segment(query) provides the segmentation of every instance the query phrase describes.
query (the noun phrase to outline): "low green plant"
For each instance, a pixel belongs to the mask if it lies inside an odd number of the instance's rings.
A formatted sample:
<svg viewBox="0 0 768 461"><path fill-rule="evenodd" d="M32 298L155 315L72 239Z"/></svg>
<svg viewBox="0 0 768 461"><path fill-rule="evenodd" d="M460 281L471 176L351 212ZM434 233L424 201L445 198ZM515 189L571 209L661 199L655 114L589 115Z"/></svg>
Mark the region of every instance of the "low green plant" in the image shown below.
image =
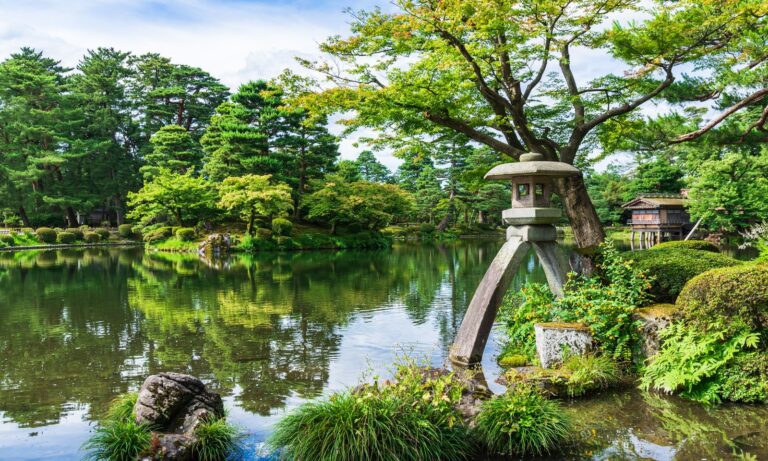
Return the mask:
<svg viewBox="0 0 768 461"><path fill-rule="evenodd" d="M76 235L73 233L64 231L64 232L59 233L57 236L57 240L56 241L61 244L71 244L75 242L76 240Z"/></svg>
<svg viewBox="0 0 768 461"><path fill-rule="evenodd" d="M552 305L555 299L547 285L528 282L517 292L511 292L505 299L497 319L505 325L505 342L503 346L502 356L513 355L522 355L529 361L535 360L536 354L534 324L553 321Z"/></svg>
<svg viewBox="0 0 768 461"><path fill-rule="evenodd" d="M640 251L625 254L625 258L634 260L638 268L654 276L650 290L654 302L659 303L669 302L674 303L677 297L686 283L695 276L712 269L735 266L742 264L737 260L725 255L707 251L679 248L668 248L649 251Z"/></svg>
<svg viewBox="0 0 768 461"><path fill-rule="evenodd" d="M128 392L119 396L112 401L108 410L106 419L109 421L128 421L134 419L135 416L134 409L138 396L138 392Z"/></svg>
<svg viewBox="0 0 768 461"><path fill-rule="evenodd" d="M175 235L177 239L183 242L190 242L195 240L195 230L192 228L180 228L175 231Z"/></svg>
<svg viewBox="0 0 768 461"><path fill-rule="evenodd" d="M170 237L173 233L173 229L168 226L161 226L153 229L149 228L145 229L143 239L146 242L151 244L165 239Z"/></svg>
<svg viewBox="0 0 768 461"><path fill-rule="evenodd" d="M423 234L429 235L434 233L436 231L436 227L432 224L428 223L423 223L419 225L419 232Z"/></svg>
<svg viewBox="0 0 768 461"><path fill-rule="evenodd" d="M124 461L135 461L140 455L148 452L151 447L151 429L146 425L140 425L135 422L133 409L137 397L137 393L129 393L119 397L113 401L102 424L98 425L93 434L82 448L88 452L85 458L89 460Z"/></svg>
<svg viewBox="0 0 768 461"><path fill-rule="evenodd" d="M74 234L77 241L82 241L84 236L84 232L81 229L77 228L71 228L67 229L67 232Z"/></svg>
<svg viewBox="0 0 768 461"><path fill-rule="evenodd" d="M83 239L85 243L97 243L101 241L101 237L98 233L92 232L86 232L84 235Z"/></svg>
<svg viewBox="0 0 768 461"><path fill-rule="evenodd" d="M620 372L618 367L615 362L608 357L603 355L586 354L584 355L572 355L567 357L563 362L561 368L567 375L567 380L566 384L567 392L570 397L575 397L580 396L595 390L605 389L619 381L620 377Z"/></svg>
<svg viewBox="0 0 768 461"><path fill-rule="evenodd" d="M566 440L571 429L571 424L564 411L556 401L548 400L532 386L517 385L506 393L484 402L477 417L474 432L476 437L492 455L512 456L543 455L553 451Z"/></svg>
<svg viewBox="0 0 768 461"><path fill-rule="evenodd" d="M105 241L109 240L110 236L111 235L109 230L105 228L98 228L93 231L100 236L100 241Z"/></svg>
<svg viewBox="0 0 768 461"><path fill-rule="evenodd" d="M498 361L499 365L503 368L512 368L521 367L526 365L532 361L525 355L511 352L510 353L506 353L499 356Z"/></svg>
<svg viewBox="0 0 768 461"><path fill-rule="evenodd" d="M677 393L689 399L705 403L720 403L723 398L723 386L726 375L725 371L736 362L739 355L755 350L759 343L760 335L752 331L744 324L740 324L735 333L726 334L721 325L712 323L706 331L687 325L682 322L672 324L660 332L660 337L663 341L661 349L645 368L641 381L641 387L645 389L655 389L671 393ZM735 329L729 325L730 330Z"/></svg>
<svg viewBox="0 0 768 461"><path fill-rule="evenodd" d="M133 235L133 226L130 224L123 224L118 226L118 233L121 238L131 238Z"/></svg>
<svg viewBox="0 0 768 461"><path fill-rule="evenodd" d="M26 227L28 228L22 228L20 229L21 233L28 235L31 235L35 233L34 229L30 228Z"/></svg>
<svg viewBox="0 0 768 461"><path fill-rule="evenodd" d="M37 237L41 242L50 244L55 243L57 238L57 234L55 230L50 228L44 227L40 227L35 232Z"/></svg>
<svg viewBox="0 0 768 461"><path fill-rule="evenodd" d="M242 450L241 444L242 436L241 432L235 426L228 422L223 418L216 418L204 421L197 426L195 430L195 440L191 447L191 449L197 461L222 461L227 459L233 454Z"/></svg>
<svg viewBox="0 0 768 461"><path fill-rule="evenodd" d="M678 240L674 241L670 241L659 243L649 249L655 251L673 249L688 249L713 252L714 253L719 253L720 251L717 245L707 241L701 240Z"/></svg>
<svg viewBox="0 0 768 461"><path fill-rule="evenodd" d="M0 247L11 247L15 245L15 240L13 236L11 235L5 234L1 234L0 237Z"/></svg>
<svg viewBox="0 0 768 461"><path fill-rule="evenodd" d="M258 239L267 240L272 238L272 232L270 229L262 228L257 228L255 234Z"/></svg>
<svg viewBox="0 0 768 461"><path fill-rule="evenodd" d="M290 220L283 218L275 218L272 222L271 228L273 233L278 236L289 236L293 229L293 224Z"/></svg>

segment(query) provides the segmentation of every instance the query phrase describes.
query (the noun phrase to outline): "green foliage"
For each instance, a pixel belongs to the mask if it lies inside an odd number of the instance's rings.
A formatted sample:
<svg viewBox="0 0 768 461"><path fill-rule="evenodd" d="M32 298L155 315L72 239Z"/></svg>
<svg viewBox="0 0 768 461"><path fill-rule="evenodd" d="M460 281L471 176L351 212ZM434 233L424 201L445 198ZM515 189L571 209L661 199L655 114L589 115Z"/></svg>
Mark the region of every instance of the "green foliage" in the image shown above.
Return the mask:
<svg viewBox="0 0 768 461"><path fill-rule="evenodd" d="M138 392L130 392L120 395L113 400L109 408L106 419L110 421L128 421L135 418L134 409L138 396Z"/></svg>
<svg viewBox="0 0 768 461"><path fill-rule="evenodd" d="M130 218L138 220L143 224L170 219L177 225L182 226L195 223L210 215L215 205L217 197L216 189L205 179L193 176L191 171L184 174L178 174L166 169L160 168L155 176L137 192L128 193L128 202L133 211L127 214Z"/></svg>
<svg viewBox="0 0 768 461"><path fill-rule="evenodd" d="M76 240L76 236L74 233L68 232L64 231L66 232L62 232L57 235L57 243L64 244L71 244L75 242Z"/></svg>
<svg viewBox="0 0 768 461"><path fill-rule="evenodd" d="M10 247L15 245L15 240L13 236L11 235L6 234L2 234L1 236L0 234L0 247Z"/></svg>
<svg viewBox="0 0 768 461"><path fill-rule="evenodd" d="M291 234L293 228L293 224L290 220L283 218L275 218L272 222L272 231L275 235L280 236L287 236Z"/></svg>
<svg viewBox="0 0 768 461"><path fill-rule="evenodd" d="M145 165L140 169L145 179L150 180L159 173L160 169L163 168L178 174L195 171L200 166L202 154L199 145L184 127L174 124L163 126L150 139L152 150L145 155Z"/></svg>
<svg viewBox="0 0 768 461"><path fill-rule="evenodd" d="M513 353L504 353L498 357L498 361L499 365L503 368L512 368L521 367L526 365L530 362L529 358L525 355Z"/></svg>
<svg viewBox="0 0 768 461"><path fill-rule="evenodd" d="M173 235L173 231L172 227L166 226L162 226L144 232L143 240L148 243L152 243L160 241L165 239Z"/></svg>
<svg viewBox="0 0 768 461"><path fill-rule="evenodd" d="M111 234L109 230L105 228L96 228L98 229L94 229L94 233L98 234L99 236L101 241L106 241L110 239Z"/></svg>
<svg viewBox="0 0 768 461"><path fill-rule="evenodd" d="M380 183L386 183L391 181L391 173L387 167L377 160L372 152L368 150L365 150L360 153L355 161L361 180L369 182Z"/></svg>
<svg viewBox="0 0 768 461"><path fill-rule="evenodd" d="M719 253L720 251L717 245L707 241L699 240L681 240L679 241L669 241L660 243L650 248L650 250L660 250L683 249L688 249L713 252L714 253Z"/></svg>
<svg viewBox="0 0 768 461"><path fill-rule="evenodd" d="M737 361L738 356L756 348L759 344L760 334L751 331L742 324L728 325L728 329L736 332L727 334L723 330L723 325L715 322L710 323L708 330L704 331L681 322L670 325L659 334L664 343L660 351L647 366L641 379L641 386L646 389L658 389L669 393L678 392L684 397L706 403L719 403L724 396L723 383L728 380L728 395L735 397L734 384L740 382L740 377L729 376L725 371L729 368L741 374L737 369L732 367Z"/></svg>
<svg viewBox="0 0 768 461"><path fill-rule="evenodd" d="M571 429L571 425L565 413L557 402L544 398L534 387L521 385L510 389L507 393L491 399L483 404L476 420L475 435L492 455L519 456L540 456L555 450L566 440Z"/></svg>
<svg viewBox="0 0 768 461"><path fill-rule="evenodd" d="M112 403L104 421L98 425L93 434L83 446L83 449L87 451L86 459L97 461L134 461L142 454L147 454L151 447L151 431L148 426L137 424L134 419L133 408L137 397L137 393L128 393L117 398Z"/></svg>
<svg viewBox="0 0 768 461"><path fill-rule="evenodd" d="M82 230L78 228L70 228L65 231L71 233L76 236L75 237L76 240L83 240L84 234L83 230Z"/></svg>
<svg viewBox="0 0 768 461"><path fill-rule="evenodd" d="M196 427L195 432L196 441L191 448L196 460L201 461L223 461L242 450L241 444L242 434L235 426L228 422L223 418L217 418L204 421Z"/></svg>
<svg viewBox="0 0 768 461"><path fill-rule="evenodd" d="M293 201L290 187L282 183L270 184L271 175L247 175L239 177L227 177L219 187L220 196L219 207L237 212L248 224L248 233L254 233L254 223L256 216L263 216L270 217L283 214L293 209Z"/></svg>
<svg viewBox="0 0 768 461"><path fill-rule="evenodd" d="M561 369L567 376L567 382L566 384L568 395L574 397L583 395L591 391L604 389L616 383L620 377L620 372L615 362L606 356L600 355L587 354L585 355L571 355L564 360Z"/></svg>
<svg viewBox="0 0 768 461"><path fill-rule="evenodd" d="M92 232L86 232L84 235L83 239L85 243L97 243L101 241L101 237L98 233Z"/></svg>
<svg viewBox="0 0 768 461"><path fill-rule="evenodd" d="M39 240L44 243L49 243L47 244L55 243L57 238L57 234L55 230L45 227L41 227L36 230L36 235Z"/></svg>
<svg viewBox="0 0 768 461"><path fill-rule="evenodd" d="M460 416L451 406L461 398L462 389L451 375L431 375L411 365L403 364L398 367L395 384L379 386L375 383L353 392L348 391L331 395L329 400L304 404L277 423L276 429L269 441L271 446L282 449L283 454L293 459L308 459L328 461L397 461L462 460L469 459L472 449L468 434Z"/></svg>
<svg viewBox="0 0 768 461"><path fill-rule="evenodd" d="M525 357L531 363L536 357L535 334L534 325L538 323L553 321L552 307L554 298L547 285L528 282L523 286L519 292L514 292L506 297L499 314L499 320L505 324L505 339L503 355L512 354L519 354Z"/></svg>
<svg viewBox="0 0 768 461"><path fill-rule="evenodd" d="M130 224L121 224L123 225L118 226L118 233L121 238L130 238L134 236L133 231L133 226Z"/></svg>
<svg viewBox="0 0 768 461"><path fill-rule="evenodd" d="M624 191L624 202L629 201L640 195L646 193L679 194L684 185L682 179L684 173L680 167L667 159L660 158L640 163L634 171L632 179L627 185Z"/></svg>
<svg viewBox="0 0 768 461"><path fill-rule="evenodd" d="M419 232L423 234L430 235L434 233L436 229L434 225L429 223L423 223L419 225Z"/></svg>
<svg viewBox="0 0 768 461"><path fill-rule="evenodd" d="M176 238L183 242L189 242L194 241L196 237L196 231L192 228L180 228L175 231Z"/></svg>
<svg viewBox="0 0 768 461"><path fill-rule="evenodd" d="M257 229L256 230L256 237L259 239L263 240L267 240L271 239L273 234L271 230L269 229L263 228L259 228Z"/></svg>
<svg viewBox="0 0 768 461"><path fill-rule="evenodd" d="M768 332L768 265L744 265L707 271L691 279L684 287L677 301L686 324L705 330L712 323L721 323L726 331L731 331L730 325L744 324L754 331Z"/></svg>
<svg viewBox="0 0 768 461"><path fill-rule="evenodd" d="M668 248L651 251L643 251L628 253L624 256L634 261L639 269L653 275L650 292L654 301L658 303L669 302L674 302L686 283L695 276L712 269L739 265L740 262L728 256L707 251L679 248Z"/></svg>

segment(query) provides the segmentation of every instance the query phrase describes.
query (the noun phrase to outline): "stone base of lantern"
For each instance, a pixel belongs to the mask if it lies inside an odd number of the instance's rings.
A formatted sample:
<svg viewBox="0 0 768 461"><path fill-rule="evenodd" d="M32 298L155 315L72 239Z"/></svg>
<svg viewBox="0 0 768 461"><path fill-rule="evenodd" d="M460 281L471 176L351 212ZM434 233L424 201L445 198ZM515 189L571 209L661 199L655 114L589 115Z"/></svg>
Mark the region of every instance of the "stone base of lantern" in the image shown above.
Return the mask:
<svg viewBox="0 0 768 461"><path fill-rule="evenodd" d="M537 354L543 368L550 368L562 363L566 352L573 355L583 355L590 351L592 347L593 338L587 327L580 323L542 323L534 325Z"/></svg>
<svg viewBox="0 0 768 461"><path fill-rule="evenodd" d="M507 228L506 234L507 240L513 237L518 237L527 242L553 242L557 240L557 231L555 227L551 225L522 225L520 226L511 226Z"/></svg>
<svg viewBox="0 0 768 461"><path fill-rule="evenodd" d="M524 208L511 208L502 211L502 221L507 225L532 225L553 224L559 221L562 216L562 212L559 208L541 207L528 207Z"/></svg>

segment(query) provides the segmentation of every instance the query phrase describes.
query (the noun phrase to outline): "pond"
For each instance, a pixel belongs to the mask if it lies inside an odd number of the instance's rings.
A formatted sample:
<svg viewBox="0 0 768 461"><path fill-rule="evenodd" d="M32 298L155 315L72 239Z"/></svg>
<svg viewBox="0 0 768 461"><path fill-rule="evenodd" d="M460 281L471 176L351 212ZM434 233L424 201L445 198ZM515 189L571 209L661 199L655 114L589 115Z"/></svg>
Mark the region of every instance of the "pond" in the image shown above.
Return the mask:
<svg viewBox="0 0 768 461"><path fill-rule="evenodd" d="M386 375L395 357L406 352L441 366L477 283L500 246L498 241L464 241L442 244L401 244L384 251L327 251L239 256L211 263L188 255L152 253L137 248L0 253L0 460L79 459L83 454L79 448L114 396L138 388L146 375L162 371L179 371L199 376L224 396L230 419L247 430L251 459L264 455L262 445L275 422L299 403L357 384L363 375ZM726 459L736 450L745 449L760 459L768 459L768 411L765 407L731 406L707 409L675 399L624 391L566 405L578 418L583 443L563 454L570 459ZM530 255L513 282L513 290L529 280L545 280L538 262ZM492 338L485 355L484 371L491 382L499 373L493 359L498 342Z"/></svg>

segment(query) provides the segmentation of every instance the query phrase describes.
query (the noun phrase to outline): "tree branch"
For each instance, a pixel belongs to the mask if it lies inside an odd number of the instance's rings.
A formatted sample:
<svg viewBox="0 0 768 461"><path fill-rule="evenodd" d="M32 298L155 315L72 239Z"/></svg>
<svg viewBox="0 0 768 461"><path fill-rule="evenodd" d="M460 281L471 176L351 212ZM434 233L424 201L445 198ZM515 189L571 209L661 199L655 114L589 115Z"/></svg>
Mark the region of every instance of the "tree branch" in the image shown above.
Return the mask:
<svg viewBox="0 0 768 461"><path fill-rule="evenodd" d="M768 95L768 88L763 88L742 99L742 100L728 108L719 115L713 119L707 124L698 130L682 135L671 141L672 144L680 143L696 139L714 128L724 121L726 118L751 104L759 101ZM750 127L746 134L758 125Z"/></svg>
<svg viewBox="0 0 768 461"><path fill-rule="evenodd" d="M473 140L486 145L498 151L511 156L516 159L521 155L525 153L525 151L514 147L492 136L480 131L460 120L452 118L450 116L427 111L423 113L426 119L443 126L452 129L461 133Z"/></svg>

